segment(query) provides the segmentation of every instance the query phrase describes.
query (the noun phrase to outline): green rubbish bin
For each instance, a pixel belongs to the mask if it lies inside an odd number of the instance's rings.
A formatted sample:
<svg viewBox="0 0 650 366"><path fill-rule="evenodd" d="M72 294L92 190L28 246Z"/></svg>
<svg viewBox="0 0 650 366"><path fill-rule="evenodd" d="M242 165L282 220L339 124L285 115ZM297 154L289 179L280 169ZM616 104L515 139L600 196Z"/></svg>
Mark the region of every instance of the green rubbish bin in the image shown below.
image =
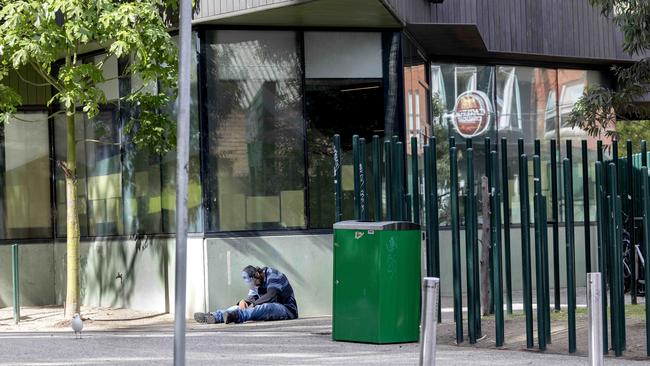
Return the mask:
<svg viewBox="0 0 650 366"><path fill-rule="evenodd" d="M344 221L334 224L333 316L332 335L334 341L349 341L381 344L386 343L417 342L419 338L421 283L421 230L419 225L409 222L375 222Z"/></svg>

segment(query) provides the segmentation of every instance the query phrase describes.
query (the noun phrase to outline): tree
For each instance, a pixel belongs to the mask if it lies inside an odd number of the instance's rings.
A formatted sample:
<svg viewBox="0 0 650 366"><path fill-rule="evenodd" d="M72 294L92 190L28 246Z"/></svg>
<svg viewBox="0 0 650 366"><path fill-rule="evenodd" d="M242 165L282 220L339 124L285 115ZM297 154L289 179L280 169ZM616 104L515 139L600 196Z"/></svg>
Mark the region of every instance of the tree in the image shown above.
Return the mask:
<svg viewBox="0 0 650 366"><path fill-rule="evenodd" d="M631 66L623 67L613 66L612 70L617 78L617 90L604 87L589 87L583 96L575 105L569 120L570 125L582 127L589 135L596 137L602 133L608 136L613 136L617 135L614 125L617 120L638 119L648 112L648 108L635 102L645 94L650 93L650 58L644 56L650 51L650 2L646 0L589 0L592 6L600 10L602 15L611 19L621 30L624 36L623 47L625 52L641 58Z"/></svg>
<svg viewBox="0 0 650 366"><path fill-rule="evenodd" d="M79 241L80 235L77 202L77 185L75 113L85 113L90 120L97 115L107 99L98 84L108 81L103 75L104 65L109 58L114 57L128 62L126 69L118 78L135 76L142 80L144 86L119 100L137 109L127 123L124 130L139 147L146 147L156 152L166 151L173 146L175 139L175 123L160 112L173 99L176 88L177 70L177 49L168 31L164 10L169 8L163 0L0 0L0 122L7 122L12 118L21 102L19 94L1 82L11 72L22 78L21 69L33 68L53 91L53 96L47 104L54 110L67 116L67 159L56 163L64 173L66 186L67 228L67 276L65 316L68 320L80 310L79 267ZM81 60L82 53L89 50L101 50L105 56L89 62ZM159 86L165 93L152 92L151 84Z"/></svg>

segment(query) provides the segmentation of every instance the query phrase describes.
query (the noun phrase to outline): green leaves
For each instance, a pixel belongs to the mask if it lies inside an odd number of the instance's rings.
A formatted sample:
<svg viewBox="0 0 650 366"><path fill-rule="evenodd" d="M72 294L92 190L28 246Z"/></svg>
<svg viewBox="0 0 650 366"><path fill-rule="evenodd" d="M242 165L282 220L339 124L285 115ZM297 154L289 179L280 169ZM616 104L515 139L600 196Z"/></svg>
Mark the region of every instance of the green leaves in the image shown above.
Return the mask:
<svg viewBox="0 0 650 366"><path fill-rule="evenodd" d="M650 91L650 58L644 58L628 67L613 67L612 70L617 77L617 90L600 87L591 87L586 90L584 96L575 104L568 122L573 126L578 126L583 129L591 136L597 136L602 133L608 136L613 136L617 135L615 124L617 120L636 119L647 115L650 110L642 104L636 102ZM592 6L598 7L603 15L611 19L622 30L624 37L623 46L625 51L631 54L646 54L650 47L650 1L644 0L589 0Z"/></svg>
<svg viewBox="0 0 650 366"><path fill-rule="evenodd" d="M107 100L101 86L105 81L106 65L104 61L112 57L128 61L128 66L118 78L138 78L145 84L159 84L162 89L170 92L161 95L147 94L138 91L132 95L122 97L117 103L128 102L138 106L138 112L132 116L126 131L134 134L134 141L139 145L161 152L173 147L174 123L164 114L165 106L174 96L177 80L177 49L169 33L162 15L162 8L168 4L166 0L0 0L0 67L16 70L30 64L56 91L49 104L72 113L79 108L91 118L97 115ZM15 111L20 102L20 96L6 86L2 86L0 98L0 112L5 120ZM82 52L104 50L106 58L94 57L82 60Z"/></svg>

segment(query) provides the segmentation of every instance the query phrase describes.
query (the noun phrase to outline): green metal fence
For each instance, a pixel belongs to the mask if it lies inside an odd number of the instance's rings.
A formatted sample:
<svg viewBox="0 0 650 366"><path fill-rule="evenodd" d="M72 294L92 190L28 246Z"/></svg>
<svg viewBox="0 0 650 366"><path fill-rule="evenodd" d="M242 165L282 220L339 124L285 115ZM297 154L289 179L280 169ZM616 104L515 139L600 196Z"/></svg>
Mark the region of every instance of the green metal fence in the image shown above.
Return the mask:
<svg viewBox="0 0 650 366"><path fill-rule="evenodd" d="M644 265L644 271L637 271L638 256L650 253L650 180L647 167L648 157L646 141L641 142L641 153L634 156L632 142L626 141L626 156L618 158L618 141L613 141L611 147L612 158L604 161L603 142L597 140L595 160L589 161L587 140L580 141L580 159L581 177L575 177L572 140L566 140L565 156L561 160L556 139L549 142L550 171L546 178L551 193L551 205L547 208L547 199L542 190L542 154L541 141L535 140L533 156L525 155L523 138L518 140L517 165L519 205L521 239L519 243L513 242L510 235L512 230L508 158L508 140L501 138L500 147L486 138L484 169L477 169L475 151L470 138L462 149L452 136L448 144L449 186L447 201L450 207L449 221L451 233L452 273L440 273L440 225L439 208L441 204L438 177L437 140L429 137L420 151L417 138L410 138L410 154L406 154L404 144L394 136L381 142L379 136L372 136L370 154L366 154L365 139L355 135L353 141L355 220L370 221L368 206L372 201L375 220L396 220L422 222L426 232L426 275L436 277L453 276L453 302L456 343L464 342L463 305L463 285L461 281L461 230L465 230L465 243L467 334L471 345L482 336L481 322L482 306L495 315L495 346L500 347L505 343L505 312L512 314L512 260L510 247L520 245L523 295L527 348L534 348L534 315L537 320L537 340L539 349L544 351L551 340L551 293L553 297L553 310L560 311L560 272L564 271L566 286L568 349L570 353L576 352L576 256L584 256L586 271L602 272L602 291L604 295L603 314L603 337L605 354L610 347L618 357L626 348L625 296L629 296L632 303L637 303L637 278L650 282L650 265ZM479 272L480 241L478 234L484 225L489 225L489 246L489 302L482 305ZM584 253L576 253L574 198L574 178L582 180ZM341 142L337 134L333 139L336 221L342 221ZM488 202L482 202L489 210L489 220L480 220L479 204L481 200L481 181L487 181ZM559 261L560 244L559 227L563 221L565 230L566 268L560 268ZM368 197L366 161L371 161L374 197ZM645 307L647 353L650 358L650 307ZM464 187L459 187L459 157L461 153L465 162L466 172ZM533 311L532 273L534 269L536 282L536 315ZM591 197L589 176L591 166L595 175L595 191ZM551 231L553 266L549 265L549 227ZM595 224L588 212L593 199L596 207ZM564 203L564 221L559 218L561 196ZM597 235L592 246L591 229L595 225ZM535 264L531 263L531 244L535 250ZM596 251L597 263L591 264L592 251ZM423 160L422 170L419 169L419 154ZM533 173L529 176L529 166L532 162ZM531 224L535 240L531 243ZM549 292L551 279L555 291Z"/></svg>

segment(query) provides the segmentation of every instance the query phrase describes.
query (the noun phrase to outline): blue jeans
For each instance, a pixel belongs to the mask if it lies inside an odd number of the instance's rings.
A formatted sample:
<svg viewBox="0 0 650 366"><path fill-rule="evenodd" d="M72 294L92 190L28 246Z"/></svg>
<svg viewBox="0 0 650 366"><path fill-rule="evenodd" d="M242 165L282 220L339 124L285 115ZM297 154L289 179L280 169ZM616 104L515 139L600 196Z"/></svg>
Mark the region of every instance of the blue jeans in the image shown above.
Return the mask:
<svg viewBox="0 0 650 366"><path fill-rule="evenodd" d="M245 309L236 309L239 313L239 322L242 323L248 321L257 321L261 320L265 321L274 320L284 320L295 319L295 317L284 305L277 303L265 303L254 307Z"/></svg>
<svg viewBox="0 0 650 366"><path fill-rule="evenodd" d="M230 311L233 311L238 309L238 308L237 304L226 309L220 310L215 310L217 311L211 313L215 318L216 319L216 323L223 323L224 321L223 317L223 313Z"/></svg>

